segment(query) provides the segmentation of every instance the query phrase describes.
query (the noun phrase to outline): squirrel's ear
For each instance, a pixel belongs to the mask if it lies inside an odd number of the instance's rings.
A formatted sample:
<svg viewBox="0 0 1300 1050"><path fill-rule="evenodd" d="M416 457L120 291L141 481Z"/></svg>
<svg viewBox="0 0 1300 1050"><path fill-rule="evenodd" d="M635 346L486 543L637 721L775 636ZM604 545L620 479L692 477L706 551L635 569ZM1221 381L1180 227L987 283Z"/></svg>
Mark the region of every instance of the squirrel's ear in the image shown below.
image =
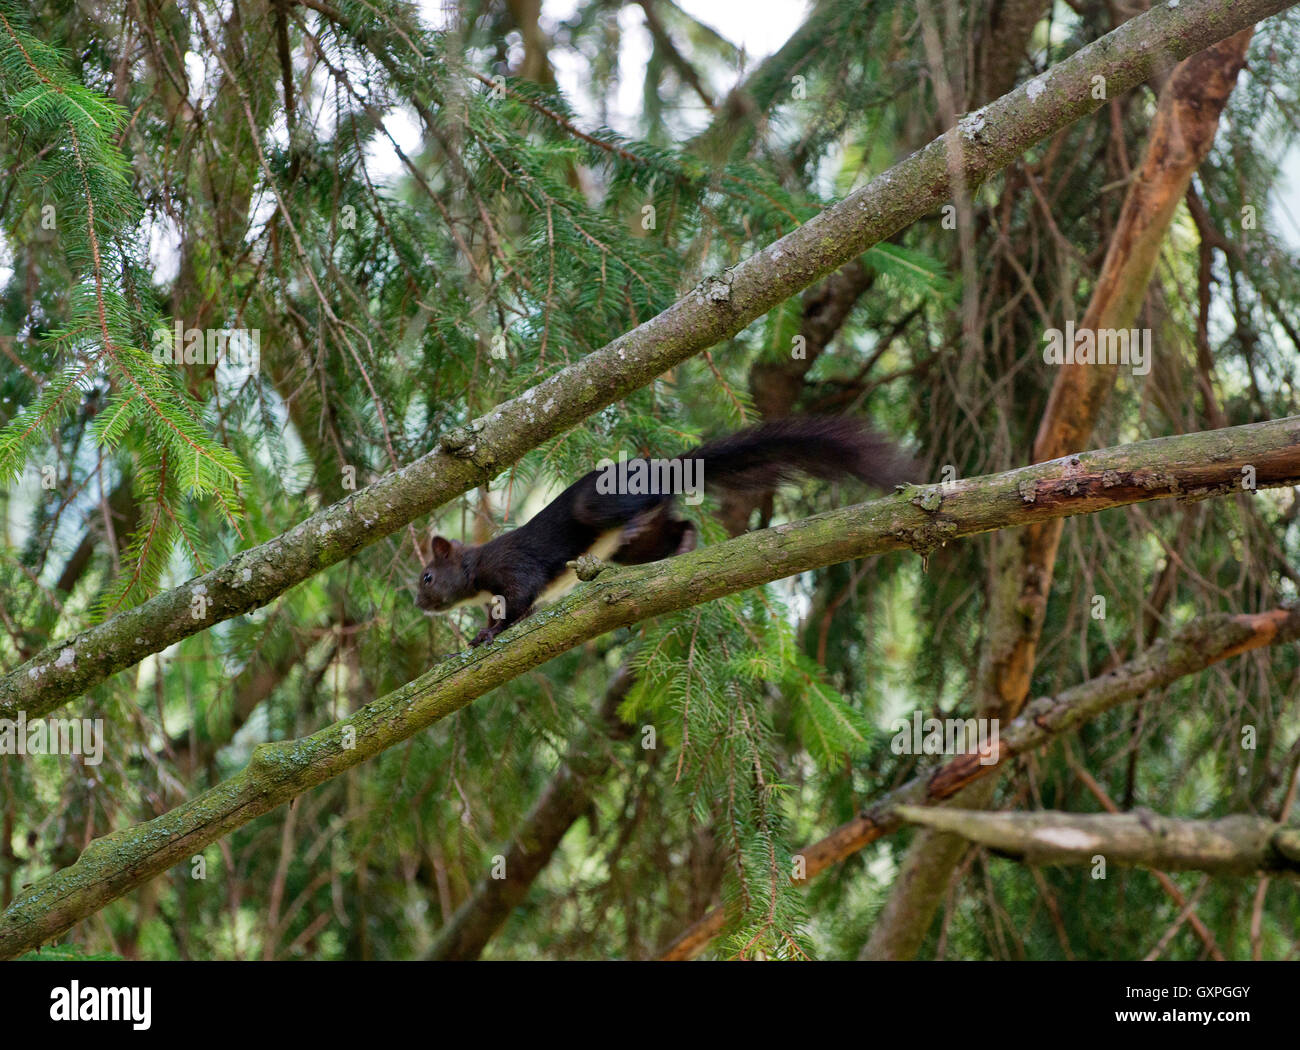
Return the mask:
<svg viewBox="0 0 1300 1050"><path fill-rule="evenodd" d="M432 560L443 560L449 557L452 549L450 541L443 537L436 535L432 537L431 546Z"/></svg>

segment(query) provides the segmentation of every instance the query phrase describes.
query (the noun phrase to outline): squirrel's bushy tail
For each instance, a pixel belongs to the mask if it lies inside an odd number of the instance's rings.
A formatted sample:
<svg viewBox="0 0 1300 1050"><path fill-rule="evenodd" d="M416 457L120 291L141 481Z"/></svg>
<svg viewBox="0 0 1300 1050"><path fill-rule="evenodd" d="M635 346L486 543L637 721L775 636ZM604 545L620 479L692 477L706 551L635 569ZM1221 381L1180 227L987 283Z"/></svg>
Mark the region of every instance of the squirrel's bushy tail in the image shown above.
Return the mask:
<svg viewBox="0 0 1300 1050"><path fill-rule="evenodd" d="M888 437L849 417L790 417L752 427L701 445L684 456L703 460L705 487L715 486L736 491L762 491L805 474L829 480L851 476L887 491L897 484L917 481L918 463Z"/></svg>

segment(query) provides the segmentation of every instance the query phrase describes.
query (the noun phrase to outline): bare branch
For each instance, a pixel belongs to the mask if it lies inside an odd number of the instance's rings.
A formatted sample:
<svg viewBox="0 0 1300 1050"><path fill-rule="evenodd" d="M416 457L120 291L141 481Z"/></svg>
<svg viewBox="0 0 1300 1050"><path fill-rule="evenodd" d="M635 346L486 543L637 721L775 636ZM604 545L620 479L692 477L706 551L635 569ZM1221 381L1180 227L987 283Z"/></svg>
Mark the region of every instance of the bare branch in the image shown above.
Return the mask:
<svg viewBox="0 0 1300 1050"><path fill-rule="evenodd" d="M1154 869L1193 870L1219 875L1247 875L1264 872L1300 875L1300 829L1285 827L1269 819L1241 814L1214 820L1182 820L1141 811L1116 814L1077 814L1057 811L992 813L979 810L903 806L894 810L901 820L959 836L1002 855L1033 865L1093 864L1099 856L1108 863Z"/></svg>

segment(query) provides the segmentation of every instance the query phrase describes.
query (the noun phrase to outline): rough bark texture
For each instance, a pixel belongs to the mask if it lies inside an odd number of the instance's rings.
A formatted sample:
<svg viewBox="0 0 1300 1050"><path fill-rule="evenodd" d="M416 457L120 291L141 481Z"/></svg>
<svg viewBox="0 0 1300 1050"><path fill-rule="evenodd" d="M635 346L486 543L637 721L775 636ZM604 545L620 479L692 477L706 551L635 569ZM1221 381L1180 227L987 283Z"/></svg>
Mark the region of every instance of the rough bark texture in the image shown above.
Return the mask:
<svg viewBox="0 0 1300 1050"><path fill-rule="evenodd" d="M1079 329L1129 329L1134 325L1177 206L1214 139L1222 109L1233 88L1253 32L1253 26L1182 62L1165 83L1143 163L1131 185L1095 288ZM980 676L979 714L988 717L1014 718L1028 696L1062 532L1062 522L1049 521L994 540L989 613ZM900 871L900 875L861 955L868 959L912 958L919 951L966 844L960 839L926 830L916 836ZM1119 366L1074 364L1060 367L1032 450L1035 462L1051 459L1086 446L1115 381ZM990 803L994 786L987 783L960 804L972 808Z"/></svg>
<svg viewBox="0 0 1300 1050"><path fill-rule="evenodd" d="M1286 0L1185 0L1177 6L1160 5L1069 57L1041 76L965 118L955 128L735 268L709 277L665 311L467 426L443 435L437 449L314 515L279 537L240 553L228 563L49 648L0 679L0 717L41 716L113 674L193 634L270 602L283 592L496 475L520 456L695 354L731 336L764 313L947 201L950 194L949 157L960 151L968 191L1031 146L1099 107L1091 78L1104 76L1112 96L1138 85L1169 59L1180 59L1291 5Z"/></svg>
<svg viewBox="0 0 1300 1050"><path fill-rule="evenodd" d="M258 745L248 766L235 776L155 819L94 840L74 864L21 891L0 919L0 959L46 941L141 883L183 861L233 829L395 745L495 688L578 644L610 630L822 566L907 547L924 554L957 537L1034 521L1170 497L1201 498L1238 490L1244 466L1254 467L1260 488L1300 483L1300 416L1296 417L1242 427L1161 439L1073 456L1000 474L932 486L908 486L894 496L777 526L649 565L605 571L561 603L522 622L492 644L450 656L413 681L306 738ZM1289 627L1292 621L1242 617L1219 620L1237 652ZM1207 639L1192 657L1220 649L1221 639ZM951 794L986 767L953 784Z"/></svg>
<svg viewBox="0 0 1300 1050"><path fill-rule="evenodd" d="M1092 865L1099 856L1108 864L1172 870L1194 870L1216 875L1247 875L1265 873L1300 875L1300 829L1288 828L1265 818L1239 814L1214 820L1175 819L1143 811L1117 814L1078 814L1054 811L990 813L976 810L898 806L895 812L902 820L939 830L986 847L997 854L1033 865Z"/></svg>
<svg viewBox="0 0 1300 1050"><path fill-rule="evenodd" d="M1262 646L1300 640L1300 610L1280 609L1258 614L1216 615L1197 620L1168 640L1160 642L1140 656L1107 673L1050 697L1042 697L1027 705L1019 717L1001 729L996 763L985 765L977 754L961 755L891 791L825 837L801 851L809 879L903 826L897 807L933 805L950 798L972 784L1001 770L1014 757L1042 747L1052 740L1125 701L1134 699L1222 660ZM718 907L691 926L662 954L664 959L681 960L696 957L725 926L726 914Z"/></svg>

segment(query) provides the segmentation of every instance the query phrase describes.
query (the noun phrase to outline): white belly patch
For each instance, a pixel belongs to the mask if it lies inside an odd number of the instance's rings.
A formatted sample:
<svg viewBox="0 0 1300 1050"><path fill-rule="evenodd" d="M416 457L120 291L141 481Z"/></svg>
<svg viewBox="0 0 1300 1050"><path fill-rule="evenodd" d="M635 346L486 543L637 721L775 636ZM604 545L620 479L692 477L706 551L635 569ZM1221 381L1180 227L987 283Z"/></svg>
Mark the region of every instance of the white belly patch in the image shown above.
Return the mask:
<svg viewBox="0 0 1300 1050"><path fill-rule="evenodd" d="M481 590L474 595L460 600L450 607L447 611L463 608L469 606L482 606L486 605L492 601L493 595L485 590Z"/></svg>
<svg viewBox="0 0 1300 1050"><path fill-rule="evenodd" d="M556 602L569 593L579 582L573 569L566 569L563 573L549 584L535 600L535 605L542 605ZM620 527L602 533L585 553L592 555L602 560L606 560L622 545L624 529Z"/></svg>

